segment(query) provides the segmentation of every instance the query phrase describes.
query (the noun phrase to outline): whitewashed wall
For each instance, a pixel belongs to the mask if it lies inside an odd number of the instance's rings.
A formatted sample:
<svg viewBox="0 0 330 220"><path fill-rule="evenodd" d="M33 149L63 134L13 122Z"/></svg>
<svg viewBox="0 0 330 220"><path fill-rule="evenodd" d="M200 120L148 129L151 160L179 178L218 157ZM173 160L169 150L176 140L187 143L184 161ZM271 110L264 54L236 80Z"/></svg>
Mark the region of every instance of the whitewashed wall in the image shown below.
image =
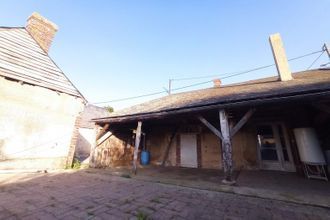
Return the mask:
<svg viewBox="0 0 330 220"><path fill-rule="evenodd" d="M78 98L62 93L58 93L54 91L41 87L23 84L0 77L0 169L45 169L60 168L64 167L67 159L73 134L76 118L83 109L84 105L82 99Z"/></svg>

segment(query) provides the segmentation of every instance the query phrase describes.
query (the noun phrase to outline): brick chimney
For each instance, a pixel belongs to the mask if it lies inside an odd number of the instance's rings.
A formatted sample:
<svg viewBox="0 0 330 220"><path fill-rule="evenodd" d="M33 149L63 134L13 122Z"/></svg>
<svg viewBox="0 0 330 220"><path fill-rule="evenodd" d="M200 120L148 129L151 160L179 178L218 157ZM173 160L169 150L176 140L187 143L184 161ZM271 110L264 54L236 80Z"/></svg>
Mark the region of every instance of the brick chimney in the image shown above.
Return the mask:
<svg viewBox="0 0 330 220"><path fill-rule="evenodd" d="M221 86L221 80L219 79L214 79L213 81L215 89L216 88L217 88Z"/></svg>
<svg viewBox="0 0 330 220"><path fill-rule="evenodd" d="M58 29L57 25L43 17L39 14L39 13L35 12L27 19L27 22L26 29L37 42L43 50L48 53L50 47L53 39Z"/></svg>

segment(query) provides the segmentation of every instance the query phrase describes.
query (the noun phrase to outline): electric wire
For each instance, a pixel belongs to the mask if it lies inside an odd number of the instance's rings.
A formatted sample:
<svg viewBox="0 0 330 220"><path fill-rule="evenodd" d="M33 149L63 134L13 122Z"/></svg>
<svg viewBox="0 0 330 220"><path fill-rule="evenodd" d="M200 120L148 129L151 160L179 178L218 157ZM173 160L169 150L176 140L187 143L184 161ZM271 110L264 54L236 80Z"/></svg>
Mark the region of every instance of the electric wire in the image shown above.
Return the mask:
<svg viewBox="0 0 330 220"><path fill-rule="evenodd" d="M220 79L225 79L237 76L256 71L268 68L276 65L275 64L275 63L267 65L266 65L246 70L242 71L227 73L216 75L203 76L197 77L177 78L172 79L170 80L177 81L196 79L200 79L214 77L225 76ZM91 104L103 104L117 102L124 101L141 98L150 96L159 95L164 93L168 93L165 91L160 91L156 92L150 93L134 96L106 101L96 102ZM308 69L321 57L324 52L324 50L318 50L320 51L316 51L299 56L289 59L287 60L289 61L293 61L299 59L319 53L321 53L317 58L308 68ZM207 81L201 82L184 86L171 89L171 91L176 91L184 89L201 85L209 83L213 81L214 80L209 80Z"/></svg>

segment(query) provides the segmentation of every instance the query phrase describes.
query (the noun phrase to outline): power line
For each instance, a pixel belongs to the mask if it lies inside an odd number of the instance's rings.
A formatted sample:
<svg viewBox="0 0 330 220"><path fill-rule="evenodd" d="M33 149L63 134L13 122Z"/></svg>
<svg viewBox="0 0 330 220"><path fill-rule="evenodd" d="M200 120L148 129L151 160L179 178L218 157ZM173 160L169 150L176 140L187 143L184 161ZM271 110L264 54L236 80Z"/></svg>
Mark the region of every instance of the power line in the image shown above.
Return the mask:
<svg viewBox="0 0 330 220"><path fill-rule="evenodd" d="M274 64L271 64L255 68L248 70L236 72L230 73L221 74L224 75L226 75L231 74L231 75L223 77L220 79L225 79L233 77L240 75L246 74L247 73L264 69L274 66L275 66L275 62ZM324 50L319 50L321 51L317 51L313 52L300 56L289 59L287 60L289 61L293 61L299 59L316 54L322 52L322 53L320 56L323 54ZM194 84L181 87L172 89L172 91L175 91L183 89L200 85L208 83L214 81L212 80ZM178 80L183 80L197 78L203 78L201 77L193 77L189 78L182 78ZM171 79L174 80L176 79Z"/></svg>
<svg viewBox="0 0 330 220"><path fill-rule="evenodd" d="M275 66L274 62L273 64L266 65L246 70L242 71L227 73L222 74L218 75L214 75L211 77L216 77L223 76L221 79L225 79L237 76L256 71L268 68L274 66ZM149 93L145 94L136 96L129 97L117 99L106 101L91 103L94 104L104 104L113 102L117 102L135 99L145 97L157 95L165 93L168 93L165 91L157 91L159 92ZM310 53L299 56L289 59L287 60L289 61L293 61L299 59L319 53L321 53L319 57L315 60L309 68L315 63L324 52L324 50L318 50L320 51L315 51ZM213 81L214 80L210 80L202 82L193 84L180 87L172 89L171 91L175 91L197 86L209 83ZM208 76L192 77L173 79L170 80L175 80L180 81L185 80L196 79L209 78L212 76ZM224 76L225 75L229 75L228 76Z"/></svg>
<svg viewBox="0 0 330 220"><path fill-rule="evenodd" d="M156 95L164 93L166 93L166 91L160 91L158 92L150 93L137 96L128 97L119 99L115 99L113 100L100 102L92 103L93 104L103 104L112 102L116 102L128 100L140 98L150 96Z"/></svg>
<svg viewBox="0 0 330 220"><path fill-rule="evenodd" d="M224 77L220 78L222 79L225 79L233 77L244 74L255 71L268 68L275 65L276 64L269 64L271 65L267 65L263 66L248 70L243 71L235 72L228 76ZM203 82L190 85L177 88L172 89L172 91L180 90L183 89L196 86L204 84L211 82L213 82L213 80L209 80L204 82ZM225 75L229 75L227 74L222 74Z"/></svg>
<svg viewBox="0 0 330 220"><path fill-rule="evenodd" d="M191 80L198 79L209 78L220 77L228 75L234 75L240 72L229 72L231 73L226 73L214 75L199 76L193 77L177 78L173 78L170 80L175 81L180 81ZM324 52L324 50L318 50L320 51L315 51L310 53L299 56L289 59L287 60L289 61L293 61L299 59L316 54L322 52ZM273 66L275 66L275 64L269 64L271 65L266 65L261 67L255 68L257 70L267 68ZM246 71L241 71L241 72L245 72ZM254 69L251 70L254 71ZM222 79L224 79L223 77Z"/></svg>
<svg viewBox="0 0 330 220"><path fill-rule="evenodd" d="M324 54L325 50L323 50L323 52L314 60L306 70L309 70L315 63L315 61L316 63L318 59Z"/></svg>
<svg viewBox="0 0 330 220"><path fill-rule="evenodd" d="M294 58L288 59L288 61L292 61L295 60L309 56L319 53L324 52L324 50L320 50L318 51L312 52L307 54L295 57Z"/></svg>
<svg viewBox="0 0 330 220"><path fill-rule="evenodd" d="M193 77L179 78L174 78L169 80L176 81L180 81L191 80L200 79L209 78L213 78L223 76L225 75L232 74L232 72L230 73L219 74L213 75L206 75Z"/></svg>

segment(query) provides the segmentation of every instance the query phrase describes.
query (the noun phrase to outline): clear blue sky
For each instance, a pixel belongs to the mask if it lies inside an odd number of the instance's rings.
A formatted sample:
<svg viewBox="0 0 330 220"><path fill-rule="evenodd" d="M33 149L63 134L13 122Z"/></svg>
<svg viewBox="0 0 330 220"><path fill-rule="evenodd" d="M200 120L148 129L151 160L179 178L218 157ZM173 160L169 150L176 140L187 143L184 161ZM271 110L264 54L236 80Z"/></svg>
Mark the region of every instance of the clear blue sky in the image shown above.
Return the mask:
<svg viewBox="0 0 330 220"><path fill-rule="evenodd" d="M35 10L59 26L59 30L50 49L50 55L72 81L91 103L128 97L158 91L167 86L168 78L193 77L203 75L216 75L273 63L272 55L268 41L269 34L280 32L289 58L321 49L323 42L330 42L330 31L329 27L330 15L330 4L329 0L309 1L255 1L168 0L94 1L65 0L60 1L22 0L9 0L0 2L0 26L25 26L26 18ZM276 74L275 67L252 73L222 81L229 83L247 80ZM304 70L318 56L316 55L289 64L293 71ZM153 96L124 102L108 103L117 109L157 97ZM191 81L178 81L173 83L173 88L208 80L204 79ZM327 62L327 58L324 54L314 67ZM211 82L202 86L203 88L212 86ZM201 87L189 88L196 89Z"/></svg>

